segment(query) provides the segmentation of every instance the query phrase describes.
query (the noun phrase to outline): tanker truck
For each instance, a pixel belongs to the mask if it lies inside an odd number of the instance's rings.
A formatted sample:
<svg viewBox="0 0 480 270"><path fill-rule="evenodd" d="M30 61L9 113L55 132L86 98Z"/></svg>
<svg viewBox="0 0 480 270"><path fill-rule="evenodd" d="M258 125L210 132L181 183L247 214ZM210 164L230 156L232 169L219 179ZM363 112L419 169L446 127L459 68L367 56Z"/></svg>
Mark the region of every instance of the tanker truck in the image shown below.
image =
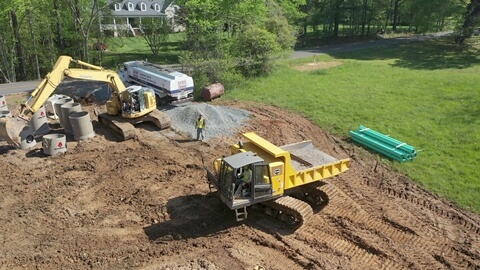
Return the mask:
<svg viewBox="0 0 480 270"><path fill-rule="evenodd" d="M156 101L158 105L173 104L178 104L194 100L193 99L194 84L192 77L178 71L170 70L155 64L144 61L130 61L122 64L119 68L119 76L126 85L139 85L151 88L155 91Z"/></svg>

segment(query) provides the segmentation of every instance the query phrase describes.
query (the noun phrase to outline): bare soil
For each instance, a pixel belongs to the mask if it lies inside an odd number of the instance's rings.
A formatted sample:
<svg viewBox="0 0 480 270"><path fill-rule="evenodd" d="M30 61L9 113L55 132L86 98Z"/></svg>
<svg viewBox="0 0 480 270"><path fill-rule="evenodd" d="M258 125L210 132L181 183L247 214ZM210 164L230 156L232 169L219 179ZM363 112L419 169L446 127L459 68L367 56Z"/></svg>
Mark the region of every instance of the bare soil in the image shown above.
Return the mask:
<svg viewBox="0 0 480 270"><path fill-rule="evenodd" d="M321 61L317 62L308 63L298 66L294 66L293 68L300 71L310 71L320 69L325 69L332 68L338 66L342 64L342 62L338 61L330 61L326 62L324 61Z"/></svg>
<svg viewBox="0 0 480 270"><path fill-rule="evenodd" d="M193 141L170 130L158 131L147 125L138 125L136 140L118 141L117 137L94 119L95 138L79 142L68 137L66 153L52 157L43 155L40 142L35 149L16 150L0 141L0 221L2 232L0 239L0 269L253 269L259 266L268 269L480 269L480 215L463 210L425 191L404 176L390 170L387 162L379 162L376 156L353 144L346 138L339 138L326 133L301 115L275 107L255 104L227 104L219 100L212 103L250 110L252 118L241 131L253 131L276 144L281 145L311 139L316 147L337 158L352 158L350 171L328 180L337 188L337 195L298 230L290 230L277 220L251 209L247 221L236 223L234 215L208 187L202 159L209 164L217 157L228 154L230 145L241 138L240 133L230 137L210 138L203 142Z"/></svg>

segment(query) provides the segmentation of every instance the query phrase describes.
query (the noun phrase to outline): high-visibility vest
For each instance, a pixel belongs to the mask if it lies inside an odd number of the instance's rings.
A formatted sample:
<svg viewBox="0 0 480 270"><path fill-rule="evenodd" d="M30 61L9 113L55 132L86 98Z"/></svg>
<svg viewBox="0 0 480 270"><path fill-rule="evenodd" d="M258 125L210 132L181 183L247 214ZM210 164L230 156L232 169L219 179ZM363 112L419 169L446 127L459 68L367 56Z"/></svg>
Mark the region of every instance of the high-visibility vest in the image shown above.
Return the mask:
<svg viewBox="0 0 480 270"><path fill-rule="evenodd" d="M199 128L204 128L205 119L203 118L199 119L197 119L196 123L196 127Z"/></svg>
<svg viewBox="0 0 480 270"><path fill-rule="evenodd" d="M250 169L246 169L243 173L242 181L246 183L250 182L251 172L251 170Z"/></svg>

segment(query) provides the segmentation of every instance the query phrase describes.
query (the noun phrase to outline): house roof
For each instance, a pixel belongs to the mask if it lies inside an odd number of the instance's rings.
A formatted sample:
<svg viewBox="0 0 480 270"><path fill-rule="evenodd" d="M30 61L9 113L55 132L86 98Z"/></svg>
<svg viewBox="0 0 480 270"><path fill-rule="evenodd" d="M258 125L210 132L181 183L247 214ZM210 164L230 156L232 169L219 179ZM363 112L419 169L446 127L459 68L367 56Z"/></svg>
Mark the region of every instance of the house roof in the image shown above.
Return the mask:
<svg viewBox="0 0 480 270"><path fill-rule="evenodd" d="M118 17L143 17L164 16L166 15L165 11L173 2L173 0L124 0L120 1L112 1L110 7L111 12L113 16Z"/></svg>

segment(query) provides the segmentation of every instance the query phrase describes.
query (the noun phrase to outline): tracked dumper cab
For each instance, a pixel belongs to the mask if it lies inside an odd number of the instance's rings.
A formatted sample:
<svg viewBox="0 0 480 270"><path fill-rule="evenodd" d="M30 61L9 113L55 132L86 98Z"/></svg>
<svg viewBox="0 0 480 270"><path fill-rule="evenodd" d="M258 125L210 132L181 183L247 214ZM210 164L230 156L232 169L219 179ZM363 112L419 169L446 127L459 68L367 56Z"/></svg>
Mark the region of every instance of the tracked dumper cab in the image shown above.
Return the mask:
<svg viewBox="0 0 480 270"><path fill-rule="evenodd" d="M279 147L251 132L242 135L248 142L236 144L231 147L232 155L214 160L213 171L206 167L209 184L218 190L220 198L230 209L235 210L237 221L247 219L247 207L254 205L258 206L267 213L280 219L293 227L298 227L313 214L313 208L323 203L328 199L319 187L323 184L322 180L335 176L349 169L350 165L350 159L337 159L315 148L310 140Z"/></svg>

